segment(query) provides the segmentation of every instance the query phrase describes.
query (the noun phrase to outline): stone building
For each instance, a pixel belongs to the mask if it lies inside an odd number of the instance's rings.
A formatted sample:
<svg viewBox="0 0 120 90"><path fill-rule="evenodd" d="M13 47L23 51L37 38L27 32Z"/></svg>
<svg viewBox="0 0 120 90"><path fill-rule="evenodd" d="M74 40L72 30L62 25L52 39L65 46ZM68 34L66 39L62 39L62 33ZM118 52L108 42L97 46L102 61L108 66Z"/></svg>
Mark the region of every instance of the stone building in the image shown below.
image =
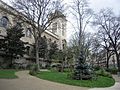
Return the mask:
<svg viewBox="0 0 120 90"><path fill-rule="evenodd" d="M107 68L107 54L105 49L103 50L96 55L98 56L91 56L93 57L92 60L94 62L92 62L94 66L98 66L102 67ZM117 64L116 55L114 53L110 56L109 60L108 64L109 62L109 68L117 68Z"/></svg>
<svg viewBox="0 0 120 90"><path fill-rule="evenodd" d="M56 15L60 15L60 17L56 18L49 27L49 30L47 30L41 35L44 36L45 36L47 40L47 41L56 42L58 44L58 48L61 50L63 50L65 48L66 42L66 25L67 21L66 18L61 12L57 11L56 12L55 11ZM7 28L14 25L17 21L19 21L20 18L22 20L27 19L24 15L16 10L12 7L8 5L2 1L0 0L0 39L4 38L5 35L6 37L6 28ZM30 46L34 44L34 39L31 33L30 32L31 26L29 24L25 22L26 23L23 23L24 32L25 36L20 39L24 41L24 42L28 42L28 45L26 45L30 47L31 50L33 48ZM29 56L28 55L24 55L24 60L20 61L23 62L23 61L26 62L25 58L29 58ZM2 56L1 55L4 54L1 50L0 52L0 60L2 60Z"/></svg>

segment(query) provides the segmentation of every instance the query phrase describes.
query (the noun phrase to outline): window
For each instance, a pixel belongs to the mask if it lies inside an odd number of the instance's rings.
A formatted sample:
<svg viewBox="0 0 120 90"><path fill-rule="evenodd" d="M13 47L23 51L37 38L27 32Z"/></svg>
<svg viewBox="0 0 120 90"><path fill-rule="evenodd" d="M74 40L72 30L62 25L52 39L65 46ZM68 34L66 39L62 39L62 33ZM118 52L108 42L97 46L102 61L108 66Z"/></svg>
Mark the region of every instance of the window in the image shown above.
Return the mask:
<svg viewBox="0 0 120 90"><path fill-rule="evenodd" d="M32 35L31 34L31 28L27 28L26 33L26 37L30 37L30 39Z"/></svg>
<svg viewBox="0 0 120 90"><path fill-rule="evenodd" d="M65 49L65 44L62 44L63 49Z"/></svg>
<svg viewBox="0 0 120 90"><path fill-rule="evenodd" d="M52 24L52 32L55 33L57 32L57 23L58 22Z"/></svg>
<svg viewBox="0 0 120 90"><path fill-rule="evenodd" d="M63 37L65 33L64 30L65 32L65 26L66 25L62 24L62 33Z"/></svg>
<svg viewBox="0 0 120 90"><path fill-rule="evenodd" d="M62 28L62 34L64 37L64 30Z"/></svg>
<svg viewBox="0 0 120 90"><path fill-rule="evenodd" d="M26 54L29 55L30 55L30 46L26 46Z"/></svg>
<svg viewBox="0 0 120 90"><path fill-rule="evenodd" d="M0 25L1 27L5 27L6 28L8 24L8 20L9 21L7 17L5 16L3 16L0 20Z"/></svg>
<svg viewBox="0 0 120 90"><path fill-rule="evenodd" d="M65 49L66 47L66 40L64 40L66 39L62 40L62 48Z"/></svg>

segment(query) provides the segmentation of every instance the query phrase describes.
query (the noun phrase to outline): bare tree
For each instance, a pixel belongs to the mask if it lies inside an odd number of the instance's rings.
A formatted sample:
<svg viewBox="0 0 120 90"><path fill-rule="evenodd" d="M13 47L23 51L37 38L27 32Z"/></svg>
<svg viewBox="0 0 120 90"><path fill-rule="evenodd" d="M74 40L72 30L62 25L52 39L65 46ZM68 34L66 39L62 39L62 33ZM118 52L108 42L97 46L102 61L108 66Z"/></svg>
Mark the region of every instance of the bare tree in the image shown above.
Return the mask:
<svg viewBox="0 0 120 90"><path fill-rule="evenodd" d="M93 11L89 8L88 3L88 1L86 0L73 0L73 3L72 1L70 8L71 6L71 14L72 14L76 24L72 24L72 25L74 28L74 29L76 32L72 38L70 44L71 42L72 46L74 46L75 53L76 55L74 56L78 57L80 52L80 50L85 49L83 50L84 52L86 58L88 56L87 52L89 51L88 47L89 49L89 45L90 43L88 42L90 38L86 38L88 37L87 36L89 37L89 35L87 35L85 31L87 27L87 26L89 23L92 16Z"/></svg>
<svg viewBox="0 0 120 90"><path fill-rule="evenodd" d="M91 51L91 57L93 65L95 61L99 67L99 62L100 62L98 58L99 58L99 55L101 51L101 42L99 38L97 37L96 32L93 36L92 40Z"/></svg>
<svg viewBox="0 0 120 90"><path fill-rule="evenodd" d="M74 52L74 56L76 56L74 58L79 56L79 45L78 40L79 42L79 36L77 32L76 33L72 35L70 40L69 41L69 45L68 43L69 47L73 48L72 49L71 48L72 52Z"/></svg>
<svg viewBox="0 0 120 90"><path fill-rule="evenodd" d="M83 39L82 38L83 42L82 43L84 47L81 47L84 49L84 53L86 58L87 59L90 53L91 44L93 43L91 43L92 41L93 36L92 38L93 35L90 33L85 32L83 36L82 35ZM79 49L80 51L79 46L79 34L77 31L71 38L69 43L70 47L72 47L75 55L77 59L77 57L79 56Z"/></svg>
<svg viewBox="0 0 120 90"><path fill-rule="evenodd" d="M86 27L88 24L92 16L92 12L94 12L89 8L87 0L73 0L73 5L71 6L72 10L71 12L73 15L75 19L77 24L76 26L77 28L75 29L79 31L79 44L83 43L82 42L82 38L84 37L82 37L86 28Z"/></svg>
<svg viewBox="0 0 120 90"><path fill-rule="evenodd" d="M79 80L84 79L90 79L91 77L90 73L89 72L89 71L85 73L84 72L88 67L87 63L86 62L86 57L88 56L86 56L88 52L88 50L87 46L89 46L84 42L86 42L85 31L87 24L88 26L89 21L92 16L92 10L88 7L88 3L87 0L73 0L73 2L71 6L72 9L71 12L75 18L76 19L73 19L77 21L74 23L78 24L76 26L76 30L79 31L78 38L78 50L79 48L78 53L79 51L78 55L79 54L76 60L75 61L74 73L73 78L76 79L81 79ZM82 68L85 67L84 69Z"/></svg>
<svg viewBox="0 0 120 90"><path fill-rule="evenodd" d="M114 51L111 51L112 46L111 45L109 42L109 38L107 36L104 32L104 31L101 30L97 32L98 39L101 41L101 45L105 51L106 55L106 67L109 68L109 60L114 53L112 52Z"/></svg>
<svg viewBox="0 0 120 90"><path fill-rule="evenodd" d="M41 35L44 31L48 29L48 28L51 24L53 20L59 17L62 17L57 15L59 14L58 13L59 9L62 10L62 6L61 8L60 4L61 6L61 2L57 0L56 1L54 0L17 0L13 2L16 9L17 9L25 15L26 18L27 16L27 20L25 20L27 21L23 20L28 23L32 26L32 30L29 32L31 32L33 36L35 41L36 55L36 62L39 70L40 67L39 64L39 43L41 39ZM57 6L59 2L59 6L56 7L56 4ZM54 10L57 9L56 11ZM63 16L65 15L61 15Z"/></svg>
<svg viewBox="0 0 120 90"><path fill-rule="evenodd" d="M101 10L97 15L96 13L95 18L94 25L98 26L99 30L99 32L103 33L102 34L102 38L103 37L105 38L103 39L106 45L108 44L110 45L106 47L110 47L110 51L113 51L115 53L117 61L117 64L119 72L120 72L120 59L119 61L120 55L119 49L120 43L120 17L115 16L111 9L106 9Z"/></svg>

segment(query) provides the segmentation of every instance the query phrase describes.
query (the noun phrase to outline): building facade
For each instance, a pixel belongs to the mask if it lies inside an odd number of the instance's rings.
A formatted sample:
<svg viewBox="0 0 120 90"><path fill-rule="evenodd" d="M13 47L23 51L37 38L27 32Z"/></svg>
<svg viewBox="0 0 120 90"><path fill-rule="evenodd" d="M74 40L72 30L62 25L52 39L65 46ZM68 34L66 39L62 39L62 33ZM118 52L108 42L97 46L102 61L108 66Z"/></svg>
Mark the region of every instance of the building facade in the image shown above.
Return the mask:
<svg viewBox="0 0 120 90"><path fill-rule="evenodd" d="M61 12L57 11L56 12L55 11L56 15L61 15L61 17L56 18L49 27L49 29L44 31L42 34L42 38L44 35L49 43L49 41L53 42L56 42L58 46L59 49L62 50L65 48L66 42L66 25L67 21L66 18ZM16 24L17 21L26 19L26 17L21 13L16 10L2 1L0 0L0 39L4 38L5 35L6 37L6 30L7 28L12 26ZM21 41L28 42L28 46L30 47L31 50L33 48L29 46L31 45L33 45L35 42L33 37L31 33L30 34L31 25L29 25L29 24L25 22L25 23L22 24L23 28L24 28L24 32L22 32L26 35L20 39L23 40ZM30 56L24 55L25 58L28 57ZM1 60L2 58L2 57L0 58Z"/></svg>

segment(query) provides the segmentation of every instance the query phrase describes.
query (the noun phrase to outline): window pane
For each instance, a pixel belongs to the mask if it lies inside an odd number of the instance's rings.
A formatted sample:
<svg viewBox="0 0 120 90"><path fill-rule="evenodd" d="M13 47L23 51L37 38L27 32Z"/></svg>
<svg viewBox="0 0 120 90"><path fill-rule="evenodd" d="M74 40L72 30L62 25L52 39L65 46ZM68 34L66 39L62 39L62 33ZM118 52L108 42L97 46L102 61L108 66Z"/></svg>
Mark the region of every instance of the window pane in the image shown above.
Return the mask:
<svg viewBox="0 0 120 90"><path fill-rule="evenodd" d="M52 32L55 33L57 32L57 23L53 23L52 26Z"/></svg>
<svg viewBox="0 0 120 90"><path fill-rule="evenodd" d="M5 27L6 29L8 22L8 18L5 16L3 16L0 20L0 25L1 27Z"/></svg>
<svg viewBox="0 0 120 90"><path fill-rule="evenodd" d="M62 35L64 36L65 25L63 23L62 26Z"/></svg>
<svg viewBox="0 0 120 90"><path fill-rule="evenodd" d="M27 28L26 33L26 37L30 37L30 39L32 35L31 34L31 28Z"/></svg>

